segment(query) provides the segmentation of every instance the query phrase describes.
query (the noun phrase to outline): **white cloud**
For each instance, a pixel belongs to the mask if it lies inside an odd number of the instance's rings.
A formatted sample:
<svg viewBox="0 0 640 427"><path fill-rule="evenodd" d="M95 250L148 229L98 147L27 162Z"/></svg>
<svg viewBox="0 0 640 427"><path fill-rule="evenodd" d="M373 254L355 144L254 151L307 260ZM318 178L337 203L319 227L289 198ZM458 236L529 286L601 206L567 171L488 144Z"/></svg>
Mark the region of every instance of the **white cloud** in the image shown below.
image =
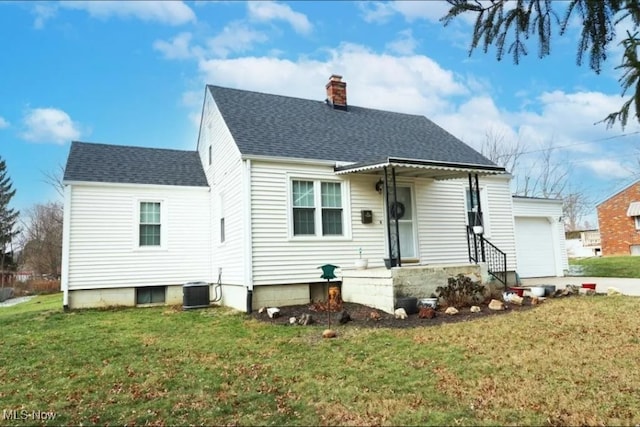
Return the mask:
<svg viewBox="0 0 640 427"><path fill-rule="evenodd" d="M28 111L24 119L24 125L26 129L21 136L26 140L36 142L56 143L63 144L71 140L78 139L81 134L78 124L72 121L69 115L62 110L51 108L36 108Z"/></svg>
<svg viewBox="0 0 640 427"><path fill-rule="evenodd" d="M166 59L188 59L202 54L200 47L191 47L190 44L192 38L192 34L188 32L184 32L177 35L168 42L163 40L156 40L153 44L153 48L161 52Z"/></svg>
<svg viewBox="0 0 640 427"><path fill-rule="evenodd" d="M417 40L413 36L411 29L407 29L398 33L398 38L395 40L386 44L386 49L394 53L401 55L408 55L413 54L418 45Z"/></svg>
<svg viewBox="0 0 640 427"><path fill-rule="evenodd" d="M260 32L252 29L240 22L233 22L224 27L223 31L207 41L207 46L214 55L220 57L226 57L233 52L245 52L251 50L256 43L262 43L267 41L267 36Z"/></svg>
<svg viewBox="0 0 640 427"><path fill-rule="evenodd" d="M599 159L585 162L585 166L601 177L611 179L621 179L630 178L634 173L624 164L618 161L607 159Z"/></svg>
<svg viewBox="0 0 640 427"><path fill-rule="evenodd" d="M0 129L8 128L10 125L10 124L7 120L0 116Z"/></svg>
<svg viewBox="0 0 640 427"><path fill-rule="evenodd" d="M422 19L428 21L437 23L447 13L451 6L446 1L394 1L392 2L360 2L359 6L362 13L362 17L366 22L373 23L371 22L382 23L387 22L392 16L399 14L403 16L406 21L411 22Z"/></svg>
<svg viewBox="0 0 640 427"><path fill-rule="evenodd" d="M199 63L204 82L247 89L312 99L325 100L324 86L332 73L343 75L348 87L348 104L404 112L428 115L451 108L449 97L467 93L465 86L455 80L453 73L443 69L430 58L420 55L397 57L386 54L378 54L358 45L344 44L335 49L329 50L329 58L324 61L302 58L297 61L268 57L247 57L231 59L203 59Z"/></svg>
<svg viewBox="0 0 640 427"><path fill-rule="evenodd" d="M115 16L122 18L136 18L145 21L149 21L158 22L171 25L180 25L197 20L196 16L192 9L182 1L108 1L64 1L57 4L61 7L69 9L84 10L91 16L96 18L105 19Z"/></svg>
<svg viewBox="0 0 640 427"><path fill-rule="evenodd" d="M382 2L360 1L358 5L362 13L362 18L369 23L384 23L391 17L397 13L397 12L392 3Z"/></svg>
<svg viewBox="0 0 640 427"><path fill-rule="evenodd" d="M302 34L309 34L312 30L312 25L304 14L292 10L290 6L272 1L258 1L256 2L248 2L247 5L250 18L257 21L266 21L281 20L289 23L296 32Z"/></svg>
<svg viewBox="0 0 640 427"><path fill-rule="evenodd" d="M46 21L52 18L56 15L57 11L57 7L52 4L45 4L39 3L34 6L32 13L35 15L34 25L33 23L35 29L40 29L44 28Z"/></svg>

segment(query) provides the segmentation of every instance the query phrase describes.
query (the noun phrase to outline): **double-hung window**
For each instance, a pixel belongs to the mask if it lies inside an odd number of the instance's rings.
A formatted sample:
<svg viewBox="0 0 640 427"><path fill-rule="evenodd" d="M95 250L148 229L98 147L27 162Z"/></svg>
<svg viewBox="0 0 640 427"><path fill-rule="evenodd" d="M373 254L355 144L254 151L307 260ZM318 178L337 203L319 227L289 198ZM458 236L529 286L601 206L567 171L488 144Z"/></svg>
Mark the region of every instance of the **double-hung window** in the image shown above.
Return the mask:
<svg viewBox="0 0 640 427"><path fill-rule="evenodd" d="M139 246L144 247L157 247L161 246L161 202L140 202L139 217Z"/></svg>
<svg viewBox="0 0 640 427"><path fill-rule="evenodd" d="M305 180L292 180L292 223L294 236L344 236L343 223L343 213L342 186L340 182L332 182Z"/></svg>

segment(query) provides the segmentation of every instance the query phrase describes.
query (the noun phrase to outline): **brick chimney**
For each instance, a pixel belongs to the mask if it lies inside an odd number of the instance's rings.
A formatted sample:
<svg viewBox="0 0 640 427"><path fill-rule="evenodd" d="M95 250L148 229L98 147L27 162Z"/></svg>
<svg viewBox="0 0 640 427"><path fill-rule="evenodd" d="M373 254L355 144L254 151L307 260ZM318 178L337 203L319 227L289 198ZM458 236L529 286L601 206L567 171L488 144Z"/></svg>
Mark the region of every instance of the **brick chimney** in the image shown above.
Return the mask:
<svg viewBox="0 0 640 427"><path fill-rule="evenodd" d="M330 78L326 86L327 97L326 102L334 108L334 109L347 110L347 105L346 82L342 82L342 76L333 74Z"/></svg>

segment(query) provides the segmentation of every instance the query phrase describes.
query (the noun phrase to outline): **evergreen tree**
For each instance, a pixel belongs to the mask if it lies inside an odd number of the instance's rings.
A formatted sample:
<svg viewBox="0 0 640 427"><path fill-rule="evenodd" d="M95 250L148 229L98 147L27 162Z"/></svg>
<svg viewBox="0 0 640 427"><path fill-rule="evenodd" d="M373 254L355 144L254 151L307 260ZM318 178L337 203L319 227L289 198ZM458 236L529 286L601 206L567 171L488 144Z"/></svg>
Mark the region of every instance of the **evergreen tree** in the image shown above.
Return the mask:
<svg viewBox="0 0 640 427"><path fill-rule="evenodd" d="M19 212L9 207L9 203L17 191L13 188L11 180L7 175L6 163L0 156L0 287L4 287L5 277L5 267L15 269L15 265L12 252L7 252L14 238L19 232L16 227L17 219L18 221Z"/></svg>
<svg viewBox="0 0 640 427"><path fill-rule="evenodd" d="M554 26L558 27L557 37L565 35L570 24L577 21L582 24L577 47L577 64L582 65L583 59L587 55L590 68L599 74L609 51L611 42L615 40L617 28L626 29L626 37L620 43L623 49L622 62L616 67L622 74L619 80L623 97L628 90L636 91L622 106L620 110L612 113L602 120L609 127L619 122L623 129L627 124L631 108L635 110L636 121L640 122L640 61L637 50L640 45L640 38L637 30L640 23L640 0L572 0L567 2L547 0L494 0L482 2L478 0L447 0L452 6L446 15L441 19L445 26L459 15L472 14L476 17L469 54L481 45L485 54L491 46L495 47L497 60L501 60L505 54L511 55L515 63L519 63L520 57L528 54L528 43L531 36L538 39L538 56L542 58L550 54ZM557 12L563 8L563 17Z"/></svg>

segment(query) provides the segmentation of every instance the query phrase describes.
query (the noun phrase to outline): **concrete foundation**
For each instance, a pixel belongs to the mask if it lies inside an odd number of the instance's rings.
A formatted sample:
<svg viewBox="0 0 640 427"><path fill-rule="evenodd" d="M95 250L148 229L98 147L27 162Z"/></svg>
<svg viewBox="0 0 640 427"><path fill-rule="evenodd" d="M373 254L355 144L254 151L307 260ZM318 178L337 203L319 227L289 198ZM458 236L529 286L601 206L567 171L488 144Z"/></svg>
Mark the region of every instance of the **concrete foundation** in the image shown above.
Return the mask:
<svg viewBox="0 0 640 427"><path fill-rule="evenodd" d="M396 298L403 297L410 297L425 298L436 292L437 287L447 285L448 278L462 274L484 284L490 284L486 264L458 264L454 265L415 265L391 268L375 268L362 270L352 269L343 269L340 274L342 278L342 297L345 302L352 302L367 305L390 313L394 312Z"/></svg>

